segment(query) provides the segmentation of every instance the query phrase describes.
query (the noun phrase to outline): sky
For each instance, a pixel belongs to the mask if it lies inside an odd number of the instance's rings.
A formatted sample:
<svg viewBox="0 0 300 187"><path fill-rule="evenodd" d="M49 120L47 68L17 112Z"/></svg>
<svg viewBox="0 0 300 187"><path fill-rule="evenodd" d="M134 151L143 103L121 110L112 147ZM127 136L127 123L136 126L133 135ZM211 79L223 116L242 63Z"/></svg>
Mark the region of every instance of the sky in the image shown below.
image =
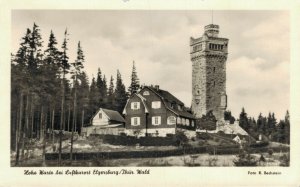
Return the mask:
<svg viewBox="0 0 300 187"><path fill-rule="evenodd" d="M84 52L86 61L84 65L90 81L97 73L97 69L101 68L102 73L106 76L108 83L111 76L116 77L117 68L119 69L126 87L129 87L133 61L135 61L138 76L141 84L152 85L160 85L160 88L168 91L184 102L186 106L190 107L192 98L191 92L192 88L192 65L189 54L189 43L190 37L201 37L204 31L204 26L212 23L220 25L220 37L229 38L227 66L227 78L226 87L228 99L228 108L237 119L243 106L249 116L257 118L260 112L265 115L273 111L278 119L282 119L289 108L290 84L289 70L290 58L290 23L288 11L245 10L241 11L237 10L214 11L212 20L212 11L204 10L12 10L12 54L17 51L21 39L25 34L27 28L32 28L34 21L40 28L45 47L47 45L51 29L58 41L60 48L66 27L69 33L69 49L68 54L72 63L76 57L77 44L80 40Z"/></svg>

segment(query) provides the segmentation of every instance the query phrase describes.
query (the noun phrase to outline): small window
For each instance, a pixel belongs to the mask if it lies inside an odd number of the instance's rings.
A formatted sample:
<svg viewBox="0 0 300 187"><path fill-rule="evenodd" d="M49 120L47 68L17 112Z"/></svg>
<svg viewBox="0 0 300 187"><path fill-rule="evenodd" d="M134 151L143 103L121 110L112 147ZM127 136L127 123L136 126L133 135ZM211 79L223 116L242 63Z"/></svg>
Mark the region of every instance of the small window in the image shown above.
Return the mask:
<svg viewBox="0 0 300 187"><path fill-rule="evenodd" d="M140 117L132 117L131 120L131 125L134 126L139 126L140 124Z"/></svg>
<svg viewBox="0 0 300 187"><path fill-rule="evenodd" d="M144 90L143 95L148 95L146 96L150 95L149 91L145 91Z"/></svg>
<svg viewBox="0 0 300 187"><path fill-rule="evenodd" d="M99 115L99 119L102 119L102 113L100 111Z"/></svg>
<svg viewBox="0 0 300 187"><path fill-rule="evenodd" d="M159 101L153 101L152 103L152 107L153 109L157 109L161 107L161 102Z"/></svg>
<svg viewBox="0 0 300 187"><path fill-rule="evenodd" d="M189 126L190 124L189 119L186 119L186 125Z"/></svg>
<svg viewBox="0 0 300 187"><path fill-rule="evenodd" d="M193 119L191 123L192 127L194 127L194 123Z"/></svg>
<svg viewBox="0 0 300 187"><path fill-rule="evenodd" d="M160 125L161 123L161 117L159 116L153 116L152 119L152 125Z"/></svg>
<svg viewBox="0 0 300 187"><path fill-rule="evenodd" d="M178 105L178 110L182 111L182 108L184 108L180 105Z"/></svg>
<svg viewBox="0 0 300 187"><path fill-rule="evenodd" d="M214 66L213 69L214 74L216 69Z"/></svg>
<svg viewBox="0 0 300 187"><path fill-rule="evenodd" d="M132 110L136 110L140 109L140 102L132 102L131 104L131 108Z"/></svg>
<svg viewBox="0 0 300 187"><path fill-rule="evenodd" d="M215 81L213 81L213 86L215 86Z"/></svg>
<svg viewBox="0 0 300 187"><path fill-rule="evenodd" d="M167 123L168 125L172 125L176 124L176 117L174 116L169 116L167 119Z"/></svg>
<svg viewBox="0 0 300 187"><path fill-rule="evenodd" d="M173 103L171 103L171 108L174 109L175 104Z"/></svg>
<svg viewBox="0 0 300 187"><path fill-rule="evenodd" d="M177 124L181 124L181 120L180 117L177 117Z"/></svg>

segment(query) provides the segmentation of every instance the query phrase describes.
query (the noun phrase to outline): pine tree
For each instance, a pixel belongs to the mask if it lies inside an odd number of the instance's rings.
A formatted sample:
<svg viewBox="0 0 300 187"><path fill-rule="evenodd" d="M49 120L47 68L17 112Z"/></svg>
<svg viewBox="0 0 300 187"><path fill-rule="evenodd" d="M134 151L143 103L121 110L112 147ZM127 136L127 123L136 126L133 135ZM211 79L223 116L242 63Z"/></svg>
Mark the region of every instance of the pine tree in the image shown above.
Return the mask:
<svg viewBox="0 0 300 187"><path fill-rule="evenodd" d="M245 111L244 107L243 107L239 117L239 126L241 126L244 130L248 132L249 128L247 113Z"/></svg>
<svg viewBox="0 0 300 187"><path fill-rule="evenodd" d="M81 128L87 121L87 115L86 115L88 107L89 99L89 81L87 76L85 72L83 70L78 76L78 80L80 81L80 85L79 83L77 91L78 95L77 99L78 101L78 110L80 110L81 114L81 121L78 131L81 132Z"/></svg>
<svg viewBox="0 0 300 187"><path fill-rule="evenodd" d="M272 139L272 135L275 131L276 123L276 119L274 113L271 114L271 113L268 114L267 123L267 128L266 135L269 136L270 139Z"/></svg>
<svg viewBox="0 0 300 187"><path fill-rule="evenodd" d="M73 150L73 146L74 130L78 129L77 128L77 103L78 105L77 96L77 90L79 85L78 80L78 76L79 78L82 74L81 70L83 69L84 57L83 52L81 47L80 42L78 42L77 57L74 63L72 63L72 67L73 67L71 74L72 72L73 86L74 101L73 108L73 118L72 131L71 140L70 159L72 163ZM84 78L81 78L81 82L83 79ZM88 92L88 89L87 90Z"/></svg>
<svg viewBox="0 0 300 187"><path fill-rule="evenodd" d="M110 83L108 91L108 95L107 108L110 109L114 109L115 101L114 85L114 84L113 80L114 82L113 76L111 76L110 81Z"/></svg>
<svg viewBox="0 0 300 187"><path fill-rule="evenodd" d="M284 131L285 143L291 144L290 143L290 115L288 110L287 110L284 121L285 125L286 125Z"/></svg>
<svg viewBox="0 0 300 187"><path fill-rule="evenodd" d="M102 91L103 101L103 107L106 108L107 107L108 97L108 92L107 83L105 75L103 75L103 81L102 79L103 85Z"/></svg>
<svg viewBox="0 0 300 187"><path fill-rule="evenodd" d="M30 39L30 55L28 64L28 68L30 69L32 75L34 76L39 66L40 64L41 66L42 56L42 40L39 27L34 23Z"/></svg>
<svg viewBox="0 0 300 187"><path fill-rule="evenodd" d="M64 112L65 114L65 86L66 88L65 81L65 75L67 74L70 67L69 63L68 62L69 57L67 55L67 49L68 51L67 45L68 37L67 39L68 33L66 28L64 35L64 40L62 46L63 53L62 51L60 62L59 69L62 75L61 83L62 87L61 85L62 92L61 93L62 98L61 103L61 110L60 123L59 130L60 128L59 143L59 165L61 165L61 161L62 145L62 134L63 126L65 119Z"/></svg>
<svg viewBox="0 0 300 187"><path fill-rule="evenodd" d="M104 87L103 82L101 69L99 67L98 69L97 78L96 83L98 91L98 103L97 101L98 107L103 107L104 105Z"/></svg>
<svg viewBox="0 0 300 187"><path fill-rule="evenodd" d="M139 81L136 70L135 63L133 60L133 64L131 78L131 83L128 89L129 94L131 95L135 93L137 93L137 92L140 87Z"/></svg>
<svg viewBox="0 0 300 187"><path fill-rule="evenodd" d="M119 113L123 113L122 112L127 101L127 96L125 86L123 83L121 75L118 69L117 71L117 76L115 92L115 105L114 109L118 111Z"/></svg>
<svg viewBox="0 0 300 187"><path fill-rule="evenodd" d="M20 156L20 149L22 149L22 156L24 156L24 150L26 138L28 137L28 126L29 112L28 102L29 97L32 87L32 81L33 83L32 75L29 68L29 62L31 51L31 43L32 33L30 29L27 29L26 33L21 42L20 47L15 56L12 56L11 71L12 76L11 79L11 100L12 108L11 106L12 112L11 111L12 117L19 117L15 121L13 133L14 137L12 143L14 143L16 151L16 160L15 164L18 165ZM24 102L24 97L26 98L26 102ZM25 116L24 113L24 106L25 108ZM12 115L15 114L15 116Z"/></svg>
<svg viewBox="0 0 300 187"><path fill-rule="evenodd" d="M93 76L91 83L89 93L89 117L93 117L92 116L98 109L97 100L98 102L97 92L98 90L96 84L95 78Z"/></svg>

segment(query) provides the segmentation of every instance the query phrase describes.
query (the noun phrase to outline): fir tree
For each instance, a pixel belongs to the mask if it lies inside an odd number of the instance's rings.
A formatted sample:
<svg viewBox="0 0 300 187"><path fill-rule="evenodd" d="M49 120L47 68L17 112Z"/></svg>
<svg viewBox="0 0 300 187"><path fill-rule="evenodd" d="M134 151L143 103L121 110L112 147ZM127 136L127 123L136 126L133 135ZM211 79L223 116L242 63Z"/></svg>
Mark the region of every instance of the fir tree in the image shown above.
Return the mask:
<svg viewBox="0 0 300 187"><path fill-rule="evenodd" d="M80 42L78 42L77 55L77 57L74 63L72 63L72 76L71 76L73 80L73 96L74 94L73 101L74 101L73 108L73 114L72 131L71 140L70 159L72 163L73 149L73 145L74 131L76 131L77 127L77 118L78 108L77 90L79 86L78 79L78 77L81 78L81 81L85 81L83 77L79 77L82 75L82 71L85 58L84 60L84 57L83 52L81 47ZM87 90L88 92L88 87Z"/></svg>
<svg viewBox="0 0 300 187"><path fill-rule="evenodd" d="M59 69L62 75L61 84L62 85L61 88L62 89L61 94L62 98L61 103L61 108L60 123L59 130L60 128L59 143L59 165L61 165L61 161L62 145L62 132L65 119L65 86L66 88L65 81L65 76L67 72L68 74L68 68L69 70L70 66L68 62L67 49L68 51L67 45L68 37L67 39L68 33L66 28L64 35L64 40L62 46L63 51L61 57L59 67Z"/></svg>
<svg viewBox="0 0 300 187"><path fill-rule="evenodd" d="M98 103L97 105L98 99L97 95L98 90L96 84L95 78L93 76L92 81L90 86L89 97L89 116L91 117L98 109Z"/></svg>
<svg viewBox="0 0 300 187"><path fill-rule="evenodd" d="M107 104L107 108L110 109L114 109L115 101L114 85L114 81L113 76L111 76L110 81L109 87L108 90L108 96L107 100L108 98Z"/></svg>
<svg viewBox="0 0 300 187"><path fill-rule="evenodd" d="M115 108L114 106L115 110L116 110L120 113L122 113L123 110L127 100L127 96L125 86L123 83L121 75L118 69L117 72L117 76L115 92Z"/></svg>
<svg viewBox="0 0 300 187"><path fill-rule="evenodd" d="M107 83L105 75L103 75L103 81L102 79L103 85L102 91L103 101L103 106L104 108L107 107L108 95Z"/></svg>
<svg viewBox="0 0 300 187"><path fill-rule="evenodd" d="M140 87L139 81L136 70L135 63L133 60L133 64L131 78L131 83L128 89L129 94L131 95L135 93L137 93L137 92Z"/></svg>
<svg viewBox="0 0 300 187"><path fill-rule="evenodd" d="M98 102L97 100L98 107L103 107L103 86L102 73L100 68L98 68L97 78L96 80L96 84L98 91Z"/></svg>
<svg viewBox="0 0 300 187"><path fill-rule="evenodd" d="M243 107L239 117L239 126L241 126L244 130L248 132L249 128L247 113L245 111L244 107Z"/></svg>

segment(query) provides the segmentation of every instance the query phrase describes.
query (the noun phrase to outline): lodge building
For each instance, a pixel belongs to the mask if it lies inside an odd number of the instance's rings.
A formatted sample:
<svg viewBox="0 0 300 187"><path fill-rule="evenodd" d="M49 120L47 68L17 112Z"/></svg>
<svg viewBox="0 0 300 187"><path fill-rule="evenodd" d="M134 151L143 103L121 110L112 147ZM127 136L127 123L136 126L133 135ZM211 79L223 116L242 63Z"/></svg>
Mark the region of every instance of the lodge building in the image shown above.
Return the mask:
<svg viewBox="0 0 300 187"><path fill-rule="evenodd" d="M160 89L159 90L159 86L151 87L153 86L145 86L137 93L132 95L128 100L124 108L123 113L125 117L125 132L127 135L148 136L166 136L169 134L175 134L177 130L181 129L184 130L190 130L195 131L195 120L194 116L190 113L181 101L167 91Z"/></svg>

